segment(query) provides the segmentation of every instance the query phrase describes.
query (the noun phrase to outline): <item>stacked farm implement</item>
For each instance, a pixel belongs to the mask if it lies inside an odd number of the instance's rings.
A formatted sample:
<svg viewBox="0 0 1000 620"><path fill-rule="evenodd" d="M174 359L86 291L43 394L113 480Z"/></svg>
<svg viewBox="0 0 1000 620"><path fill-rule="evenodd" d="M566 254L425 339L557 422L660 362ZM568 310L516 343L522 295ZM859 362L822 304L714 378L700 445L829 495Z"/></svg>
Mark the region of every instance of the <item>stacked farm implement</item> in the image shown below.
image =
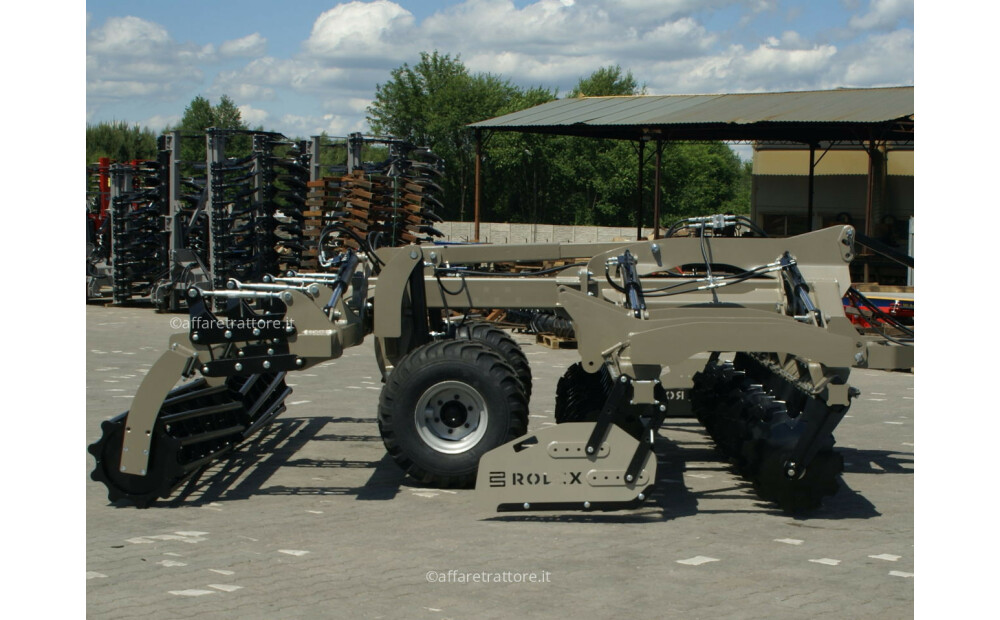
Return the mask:
<svg viewBox="0 0 1000 620"><path fill-rule="evenodd" d="M111 248L110 254L115 303L124 303L148 290L163 276L167 269L167 240L163 230L163 217L166 211L166 195L160 172L162 168L162 162L135 162L130 166L112 165L110 170L111 180L110 218Z"/></svg>
<svg viewBox="0 0 1000 620"><path fill-rule="evenodd" d="M435 181L442 173L442 160L426 148L417 148L403 141L386 138L368 138L355 134L348 138L349 164L344 176L321 179L313 183L314 191L310 193L310 205L315 207L314 216L323 219L314 221L323 226L319 239L320 250L324 254L347 248L358 250L364 242L369 240L377 246L396 246L430 241L434 237L444 236L432 226L441 220L434 210L442 204L436 196L442 190ZM388 156L383 162L360 165L360 151L362 144L373 143L388 145Z"/></svg>
<svg viewBox="0 0 1000 620"><path fill-rule="evenodd" d="M205 140L205 161L181 161L179 131L161 136L157 161L113 164L104 160L88 172L88 298L99 298L109 293L116 305L147 299L162 310L177 311L186 301L186 291L195 285L213 290L225 290L230 280L253 281L303 269L325 269L319 260L324 244L334 249L359 246L356 239L371 239L384 248L441 236L431 225L441 219L434 212L436 185L431 177L441 174L441 161L426 148L418 148L396 139L353 135L338 144L322 138L293 142L279 134L255 131L209 129L204 136L183 136L184 140ZM350 158L342 165L320 165L321 149L345 146ZM362 146L377 144L389 156L379 163L362 162Z"/></svg>

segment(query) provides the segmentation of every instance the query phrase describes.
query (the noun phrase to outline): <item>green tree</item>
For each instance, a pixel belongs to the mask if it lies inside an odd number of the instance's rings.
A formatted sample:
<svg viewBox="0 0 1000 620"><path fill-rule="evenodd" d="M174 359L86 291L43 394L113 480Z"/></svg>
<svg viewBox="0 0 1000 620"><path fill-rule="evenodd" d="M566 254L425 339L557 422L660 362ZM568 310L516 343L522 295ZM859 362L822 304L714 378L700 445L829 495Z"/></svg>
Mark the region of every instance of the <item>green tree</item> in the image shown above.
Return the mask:
<svg viewBox="0 0 1000 620"><path fill-rule="evenodd" d="M431 53L422 52L416 65L405 64L391 71L389 81L377 85L374 101L368 108L368 121L374 134L395 136L421 146L428 146L445 160L446 174L443 184L445 209L441 215L447 219L467 219L471 211L474 176L474 137L465 125L498 115L520 91L508 81L490 74L470 74L458 56L454 57L435 51Z"/></svg>
<svg viewBox="0 0 1000 620"><path fill-rule="evenodd" d="M205 130L209 128L248 130L247 124L243 122L239 109L228 95L222 95L219 103L213 106L207 98L197 95L185 109L179 125L165 128L165 132L181 131L181 159L187 162L204 162L206 157ZM243 157L250 153L252 146L252 139L246 135L236 135L227 141L226 154L231 157Z"/></svg>
<svg viewBox="0 0 1000 620"><path fill-rule="evenodd" d="M667 224L684 217L728 212L745 214L749 212L749 189L745 188L747 167L728 146L720 142L698 143L668 142L664 144L662 183L663 195L662 224Z"/></svg>
<svg viewBox="0 0 1000 620"><path fill-rule="evenodd" d="M508 196L507 215L511 221L543 221L582 225L613 225L630 224L637 193L636 169L638 160L634 144L619 140L521 134L505 134L512 143L519 144L523 154L521 161L505 170L504 186L518 189L517 195ZM632 72L623 72L620 66L607 66L581 79L570 93L569 97L586 96L632 95L642 92ZM540 98L525 104L535 105L545 102Z"/></svg>
<svg viewBox="0 0 1000 620"><path fill-rule="evenodd" d="M114 162L126 162L136 159L155 159L157 152L157 136L150 128L141 127L137 124L131 125L124 121L111 121L86 125L86 158L88 164L95 163L100 157L108 157Z"/></svg>
<svg viewBox="0 0 1000 620"><path fill-rule="evenodd" d="M487 221L534 222L627 226L634 225L640 190L638 186L638 147L634 141L572 137L509 132L492 132L484 143L482 220ZM422 52L419 63L393 69L387 82L377 86L375 99L368 109L368 120L374 133L399 137L420 145L426 145L445 158L446 170L443 218L452 219L471 218L475 155L474 133L467 128L467 124L535 106L556 99L557 92L541 86L523 89L496 75L470 74L458 57ZM661 220L669 221L689 215L728 211L746 213L749 208L749 175L732 151L722 143L686 144L667 142L664 146ZM580 79L568 96L613 96L645 94L645 89L631 73L616 65L603 67ZM643 181L644 225L652 224L653 171L650 166L651 152L647 147Z"/></svg>
<svg viewBox="0 0 1000 620"><path fill-rule="evenodd" d="M568 97L595 96L609 96L645 94L646 89L644 84L641 88L630 70L623 75L620 65L610 66L610 65L594 71L591 75L581 78Z"/></svg>

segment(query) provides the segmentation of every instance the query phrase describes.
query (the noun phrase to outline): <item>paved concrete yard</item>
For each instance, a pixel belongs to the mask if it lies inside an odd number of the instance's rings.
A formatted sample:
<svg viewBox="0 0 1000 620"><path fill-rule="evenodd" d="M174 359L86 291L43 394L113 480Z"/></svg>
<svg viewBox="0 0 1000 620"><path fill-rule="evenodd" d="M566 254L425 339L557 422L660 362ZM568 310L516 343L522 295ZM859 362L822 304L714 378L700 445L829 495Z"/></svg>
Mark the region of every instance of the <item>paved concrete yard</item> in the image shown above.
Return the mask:
<svg viewBox="0 0 1000 620"><path fill-rule="evenodd" d="M657 491L641 510L612 513L487 514L475 509L472 491L447 491L422 487L404 476L386 456L374 421L381 381L370 340L336 360L287 378L294 389L285 412L266 433L171 497L145 510L108 504L104 486L87 478L87 616L95 618L407 618L610 617L614 615L697 618L910 618L913 614L913 374L856 370L851 380L863 392L834 436L847 464L842 491L808 519L788 516L763 503L718 459L700 425L690 419L668 420L661 432ZM126 409L142 378L186 315L158 315L150 309L87 306L87 444L99 438L101 421ZM521 336L535 376L529 428L551 424L556 380L576 358L576 351L553 351ZM88 477L94 460L80 447Z"/></svg>

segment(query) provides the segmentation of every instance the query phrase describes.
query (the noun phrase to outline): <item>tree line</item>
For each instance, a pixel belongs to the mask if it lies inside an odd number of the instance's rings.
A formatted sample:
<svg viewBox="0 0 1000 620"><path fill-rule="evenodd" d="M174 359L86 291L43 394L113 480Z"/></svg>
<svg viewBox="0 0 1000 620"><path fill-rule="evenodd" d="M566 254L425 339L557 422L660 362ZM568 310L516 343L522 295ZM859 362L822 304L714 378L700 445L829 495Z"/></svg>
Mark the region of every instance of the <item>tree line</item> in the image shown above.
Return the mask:
<svg viewBox="0 0 1000 620"><path fill-rule="evenodd" d="M621 226L633 226L640 191L638 187L639 153L634 141L498 132L494 132L482 147L482 221ZM443 210L439 213L445 220L468 221L473 218L475 154L474 134L466 125L558 99L559 91L541 86L523 88L496 74L470 72L459 57L436 52L420 54L419 62L391 70L388 81L378 84L366 117L373 134L402 138L420 146L428 146L445 160ZM742 162L723 142L690 143L666 141L662 148L661 191L661 226L683 217L723 212L748 213L750 205L750 164ZM87 163L104 156L120 161L156 157L156 135L149 129L117 121L87 126ZM165 129L197 134L209 127L248 129L233 101L225 94L216 106L200 95L188 105L178 126ZM607 66L581 78L566 97L646 94L645 87L619 66ZM653 171L649 147L642 191L645 206L644 225L652 225ZM182 140L182 160L197 161L204 159L204 144L194 140ZM250 150L249 138L232 140L226 151L237 157Z"/></svg>

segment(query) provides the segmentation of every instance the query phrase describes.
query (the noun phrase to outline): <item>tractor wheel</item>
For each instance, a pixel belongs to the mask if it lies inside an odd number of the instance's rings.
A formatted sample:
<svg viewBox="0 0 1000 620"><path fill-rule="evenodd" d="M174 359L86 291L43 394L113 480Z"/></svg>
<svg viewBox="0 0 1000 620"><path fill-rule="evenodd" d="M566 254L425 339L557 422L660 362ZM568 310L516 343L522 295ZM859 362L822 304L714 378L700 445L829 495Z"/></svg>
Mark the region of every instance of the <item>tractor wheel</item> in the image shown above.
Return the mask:
<svg viewBox="0 0 1000 620"><path fill-rule="evenodd" d="M469 487L474 485L479 461L483 454L525 433L527 426L527 399L522 384L509 364L489 346L474 340L457 339L432 342L419 347L401 359L387 379L380 396L378 412L378 426L388 453L401 468L418 481L442 487Z"/></svg>
<svg viewBox="0 0 1000 620"><path fill-rule="evenodd" d="M496 351L514 370L518 378L522 383L526 397L530 400L532 389L532 375L528 359L516 341L504 330L485 322L474 322L458 327L455 338L472 340L482 342Z"/></svg>

